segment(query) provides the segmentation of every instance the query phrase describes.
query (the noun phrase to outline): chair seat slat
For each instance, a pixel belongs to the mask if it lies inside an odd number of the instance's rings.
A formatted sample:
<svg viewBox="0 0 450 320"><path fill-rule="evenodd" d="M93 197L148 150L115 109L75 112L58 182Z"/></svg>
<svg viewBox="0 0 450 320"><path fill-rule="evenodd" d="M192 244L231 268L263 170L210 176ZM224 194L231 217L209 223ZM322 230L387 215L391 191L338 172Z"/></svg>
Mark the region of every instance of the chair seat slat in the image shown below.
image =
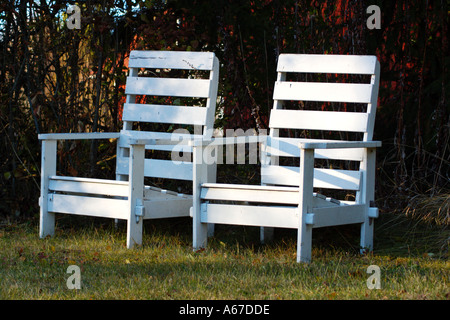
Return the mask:
<svg viewBox="0 0 450 320"><path fill-rule="evenodd" d="M145 177L154 177L170 179L189 180L193 180L192 171L193 166L191 162L176 162L171 160L151 159L145 159L145 163L144 174ZM126 157L122 157L117 159L117 168L116 173L118 174L127 175L129 170L129 159Z"/></svg>

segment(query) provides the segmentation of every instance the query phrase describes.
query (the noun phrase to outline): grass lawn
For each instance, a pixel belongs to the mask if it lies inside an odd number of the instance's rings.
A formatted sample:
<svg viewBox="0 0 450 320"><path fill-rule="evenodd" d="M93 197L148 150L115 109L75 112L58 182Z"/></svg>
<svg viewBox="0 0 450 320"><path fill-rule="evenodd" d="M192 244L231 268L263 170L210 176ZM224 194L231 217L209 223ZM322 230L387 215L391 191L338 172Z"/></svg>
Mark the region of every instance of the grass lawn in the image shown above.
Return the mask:
<svg viewBox="0 0 450 320"><path fill-rule="evenodd" d="M292 230L277 230L273 243L262 246L258 244L258 228L222 226L216 226L216 236L209 241L208 249L196 253L191 250L191 222L188 218L145 222L144 235L144 246L128 251L125 246L126 231L123 224L116 229L112 221L79 217L57 216L57 234L54 238L39 239L37 221L16 224L4 222L0 226L0 300L17 299L21 300L40 299L275 299L435 299L450 300L448 248L449 231L446 227L430 225L398 215L382 215L376 222L375 252L362 256L358 254L358 226L351 226L314 230L312 264L299 264L295 263L296 233ZM80 267L81 289L68 290L67 281L71 275L66 271L71 264ZM381 289L368 289L367 280L371 274L366 273L369 265L377 265L380 269Z"/></svg>

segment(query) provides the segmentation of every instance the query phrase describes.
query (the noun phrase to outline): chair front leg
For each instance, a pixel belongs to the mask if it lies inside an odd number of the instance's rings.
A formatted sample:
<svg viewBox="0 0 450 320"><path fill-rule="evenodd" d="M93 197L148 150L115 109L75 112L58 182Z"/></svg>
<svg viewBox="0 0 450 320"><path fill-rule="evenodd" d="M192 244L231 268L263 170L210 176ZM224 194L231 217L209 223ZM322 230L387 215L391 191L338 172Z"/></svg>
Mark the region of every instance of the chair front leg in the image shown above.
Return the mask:
<svg viewBox="0 0 450 320"><path fill-rule="evenodd" d="M129 208L127 228L127 248L132 248L136 245L142 245L143 218L144 212L143 213L144 184L145 144L130 144L129 169L129 192L128 196Z"/></svg>
<svg viewBox="0 0 450 320"><path fill-rule="evenodd" d="M298 208L299 214L298 240L297 247L297 262L311 262L312 236L312 226L306 223L306 214L312 212L313 202L313 189L314 167L314 149L300 149L300 165L299 198L299 204Z"/></svg>
<svg viewBox="0 0 450 320"><path fill-rule="evenodd" d="M193 146L193 250L197 250L201 248L205 248L207 244L208 229L207 224L201 222L201 185L207 182L208 178L208 166L205 162L203 158L205 147L201 145L197 146Z"/></svg>
<svg viewBox="0 0 450 320"><path fill-rule="evenodd" d="M39 201L40 207L40 238L44 238L49 235L53 236L55 232L55 214L48 212L49 179L49 177L56 174L56 160L57 140L43 140L42 143L41 166L41 193Z"/></svg>
<svg viewBox="0 0 450 320"><path fill-rule="evenodd" d="M365 148L364 158L360 168L363 173L363 177L362 188L360 192L360 203L364 203L366 207L364 221L361 225L360 253L364 254L367 251L373 251L374 218L371 215L371 205L374 201L375 195L375 181L376 159L376 148Z"/></svg>

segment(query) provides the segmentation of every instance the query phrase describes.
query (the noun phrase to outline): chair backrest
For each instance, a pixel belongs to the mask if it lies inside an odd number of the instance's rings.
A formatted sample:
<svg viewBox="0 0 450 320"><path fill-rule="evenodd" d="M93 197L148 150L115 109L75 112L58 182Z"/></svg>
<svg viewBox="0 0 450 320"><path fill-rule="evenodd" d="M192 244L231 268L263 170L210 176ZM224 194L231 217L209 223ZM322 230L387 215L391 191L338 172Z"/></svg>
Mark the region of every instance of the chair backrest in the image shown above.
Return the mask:
<svg viewBox="0 0 450 320"><path fill-rule="evenodd" d="M180 139L211 138L213 130L217 95L219 63L213 52L179 52L157 51L131 51L129 61L129 74L126 81L126 101L124 105L122 118L123 122L122 136L146 139L156 138L179 141ZM168 157L160 159L146 158L144 173L146 177L153 177L186 180L192 180L192 161L173 161ZM120 138L118 143L116 172L118 180L127 180L129 165L129 150L128 139ZM178 151L192 152L189 146L179 146L175 144L165 145L146 146L146 150L173 152L176 147Z"/></svg>
<svg viewBox="0 0 450 320"><path fill-rule="evenodd" d="M277 69L278 74L274 89L274 105L271 111L269 125L270 131L269 144L266 155L272 160L269 164L262 166L262 183L270 185L287 185L294 186L299 184L298 166L284 166L278 157L287 157L284 162L293 163L292 158L299 157L298 143L300 139L343 140L357 140L368 141L372 140L379 84L379 63L375 56L285 54L284 54L280 54ZM363 161L363 149L332 149L328 150L316 150L315 158L324 160L321 168L315 169L314 187L351 190L360 190L360 163L356 163L356 170L348 170L348 164L337 164L342 168L331 169L330 160Z"/></svg>

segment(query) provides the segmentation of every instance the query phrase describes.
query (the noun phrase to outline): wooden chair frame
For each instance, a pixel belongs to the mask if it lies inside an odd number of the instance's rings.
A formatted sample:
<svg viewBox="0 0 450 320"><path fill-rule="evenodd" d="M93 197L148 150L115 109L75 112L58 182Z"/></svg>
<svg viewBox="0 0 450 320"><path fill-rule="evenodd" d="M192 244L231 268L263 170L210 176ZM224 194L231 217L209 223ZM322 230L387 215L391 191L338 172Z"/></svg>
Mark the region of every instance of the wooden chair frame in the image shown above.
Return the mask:
<svg viewBox="0 0 450 320"><path fill-rule="evenodd" d="M145 157L145 150L155 150L192 152L192 148L188 146L187 141L210 139L212 135L215 113L219 72L219 62L213 53L203 52L131 51L129 62L129 74L126 85L126 100L123 113L123 129L116 133L51 133L38 135L42 143L40 214L40 238L55 234L55 213L60 213L119 219L127 220L127 248L142 244L142 229L143 219L151 219L189 216L193 196L144 185L144 177L154 177L170 179L193 180L193 162L150 159ZM117 139L116 180L57 176L57 141L62 140L79 140L82 139ZM206 99L205 106L196 106L141 104L136 102L136 95L155 97L188 97ZM132 125L137 122L184 124L196 127L194 134L188 132L159 132L137 131ZM151 77L141 76L146 69L152 69L154 74L163 70L187 70L202 71L208 73L210 77L198 79L194 77L184 78Z"/></svg>
<svg viewBox="0 0 450 320"><path fill-rule="evenodd" d="M297 262L309 262L311 258L312 229L347 224L361 224L361 252L373 249L373 219L378 217L378 210L374 205L375 181L375 150L382 143L372 140L379 85L379 63L375 56L323 55L280 54L277 69L278 75L274 91L274 105L270 117L270 135L255 139L261 144L261 185L239 185L214 183L207 176L208 164L202 159L207 148L217 148L225 145L250 142L250 138L218 138L211 142L205 141L191 142L194 147L193 242L194 251L207 246L207 224L226 224L264 227L262 234L266 234L275 228L293 228L298 230ZM355 112L299 110L283 110L284 101L324 101L365 104L367 108L365 112ZM280 128L335 131L359 132L363 134L362 141L331 140L279 137ZM287 73L353 74L370 76L370 83L335 83L286 81ZM315 168L315 159L330 159L359 161L359 170L344 170L329 168ZM323 189L352 190L356 192L355 201L339 201L313 191L318 188ZM301 158L298 168L279 165L278 161L280 156Z"/></svg>

